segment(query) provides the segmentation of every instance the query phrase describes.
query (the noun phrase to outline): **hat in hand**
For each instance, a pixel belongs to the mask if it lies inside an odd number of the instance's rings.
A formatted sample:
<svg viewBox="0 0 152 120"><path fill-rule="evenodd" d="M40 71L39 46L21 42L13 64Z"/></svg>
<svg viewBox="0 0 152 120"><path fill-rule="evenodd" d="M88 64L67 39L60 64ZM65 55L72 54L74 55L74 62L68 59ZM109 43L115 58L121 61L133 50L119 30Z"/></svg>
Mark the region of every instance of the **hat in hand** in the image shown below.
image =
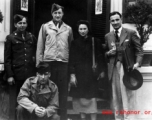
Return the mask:
<svg viewBox="0 0 152 120"><path fill-rule="evenodd" d="M136 90L140 88L142 86L143 82L143 78L140 72L136 69L133 70L128 72L124 74L123 78L123 82L126 87L127 88L131 90Z"/></svg>
<svg viewBox="0 0 152 120"><path fill-rule="evenodd" d="M50 69L49 64L44 62L40 62L40 63L37 67L37 71L39 74L43 74L50 71Z"/></svg>
<svg viewBox="0 0 152 120"><path fill-rule="evenodd" d="M61 8L63 10L65 8L59 5L54 3L52 6L51 13L53 13L55 11L59 10Z"/></svg>

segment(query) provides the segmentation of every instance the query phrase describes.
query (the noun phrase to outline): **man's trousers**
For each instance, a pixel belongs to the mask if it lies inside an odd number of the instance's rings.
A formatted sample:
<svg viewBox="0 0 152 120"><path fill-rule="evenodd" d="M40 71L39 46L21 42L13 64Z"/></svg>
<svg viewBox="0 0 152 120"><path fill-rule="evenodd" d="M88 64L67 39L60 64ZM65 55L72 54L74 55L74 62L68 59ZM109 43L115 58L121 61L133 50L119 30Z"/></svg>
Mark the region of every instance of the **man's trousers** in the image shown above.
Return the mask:
<svg viewBox="0 0 152 120"><path fill-rule="evenodd" d="M135 109L134 105L136 104L134 98L135 92L126 88L123 83L124 69L122 63L118 61L115 66L114 69L112 79L112 106L115 117L115 120L131 120L136 116L132 114L127 114L122 112L123 110L126 111L130 111Z"/></svg>
<svg viewBox="0 0 152 120"><path fill-rule="evenodd" d="M24 82L23 80L18 81L20 80L14 82L16 83L12 85L9 85L9 120L16 120L16 111L17 101L17 97L21 87L22 87L22 86Z"/></svg>
<svg viewBox="0 0 152 120"><path fill-rule="evenodd" d="M59 92L59 111L60 119L62 120L66 120L67 118L67 104L68 88L68 63L61 62L55 61L48 63L50 64L51 80L57 85Z"/></svg>

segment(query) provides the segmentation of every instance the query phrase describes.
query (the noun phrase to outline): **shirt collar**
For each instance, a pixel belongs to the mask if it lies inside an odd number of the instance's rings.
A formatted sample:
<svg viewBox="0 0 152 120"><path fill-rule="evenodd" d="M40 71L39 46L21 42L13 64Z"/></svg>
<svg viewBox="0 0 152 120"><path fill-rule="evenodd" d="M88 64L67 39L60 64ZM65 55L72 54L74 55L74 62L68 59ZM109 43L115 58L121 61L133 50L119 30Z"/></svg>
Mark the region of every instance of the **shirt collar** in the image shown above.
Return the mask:
<svg viewBox="0 0 152 120"><path fill-rule="evenodd" d="M52 19L51 21L50 21L47 23L49 27L49 28L53 28L56 29L56 27ZM67 29L67 25L62 21L62 23L60 27L63 28L61 27L66 27Z"/></svg>
<svg viewBox="0 0 152 120"><path fill-rule="evenodd" d="M63 22L64 21L57 22L53 20L52 20L55 26L57 26L58 23L60 25L58 27L60 28Z"/></svg>
<svg viewBox="0 0 152 120"><path fill-rule="evenodd" d="M42 84L40 84L38 79L40 78L37 76L32 80L31 79L32 87L38 90L39 92L40 85ZM49 89L51 85L50 84L49 79L48 81L44 86L44 88L48 88L49 86Z"/></svg>
<svg viewBox="0 0 152 120"><path fill-rule="evenodd" d="M122 28L121 26L118 30L118 34L120 34L122 30ZM114 28L114 33L116 31Z"/></svg>

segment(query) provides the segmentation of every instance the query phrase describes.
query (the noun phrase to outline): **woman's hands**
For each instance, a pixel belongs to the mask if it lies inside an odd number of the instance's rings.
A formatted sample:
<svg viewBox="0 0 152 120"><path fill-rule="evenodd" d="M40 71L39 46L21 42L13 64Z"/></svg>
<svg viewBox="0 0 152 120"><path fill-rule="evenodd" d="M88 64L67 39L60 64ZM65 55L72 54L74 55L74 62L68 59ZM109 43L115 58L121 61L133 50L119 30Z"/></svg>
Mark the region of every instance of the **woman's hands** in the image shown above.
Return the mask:
<svg viewBox="0 0 152 120"><path fill-rule="evenodd" d="M7 80L8 84L11 85L15 84L15 81L13 77L9 77Z"/></svg>
<svg viewBox="0 0 152 120"><path fill-rule="evenodd" d="M68 91L70 91L71 86L77 87L77 80L75 74L71 74L70 77L70 81L68 87Z"/></svg>
<svg viewBox="0 0 152 120"><path fill-rule="evenodd" d="M105 72L101 72L98 77L97 80L101 79L105 77Z"/></svg>
<svg viewBox="0 0 152 120"><path fill-rule="evenodd" d="M71 86L75 86L76 88L77 84L77 80L75 74L71 74L70 77L70 82Z"/></svg>

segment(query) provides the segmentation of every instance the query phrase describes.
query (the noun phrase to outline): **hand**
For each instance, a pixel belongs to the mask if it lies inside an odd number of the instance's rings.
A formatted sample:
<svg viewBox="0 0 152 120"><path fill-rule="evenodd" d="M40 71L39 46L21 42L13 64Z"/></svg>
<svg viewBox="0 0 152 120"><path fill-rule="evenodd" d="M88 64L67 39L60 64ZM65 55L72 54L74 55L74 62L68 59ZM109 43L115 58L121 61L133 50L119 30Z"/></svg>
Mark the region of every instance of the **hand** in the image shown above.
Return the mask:
<svg viewBox="0 0 152 120"><path fill-rule="evenodd" d="M139 63L135 63L133 67L133 70L138 68L139 67Z"/></svg>
<svg viewBox="0 0 152 120"><path fill-rule="evenodd" d="M42 109L43 113L42 111L42 116L43 118L46 114L46 109L44 107L40 107L40 109Z"/></svg>
<svg viewBox="0 0 152 120"><path fill-rule="evenodd" d="M8 84L11 85L15 84L15 81L13 77L9 77L7 80Z"/></svg>
<svg viewBox="0 0 152 120"><path fill-rule="evenodd" d="M97 80L101 79L105 77L105 72L101 72L98 77Z"/></svg>
<svg viewBox="0 0 152 120"><path fill-rule="evenodd" d="M39 117L44 117L46 114L46 109L43 107L36 107L35 110L35 114Z"/></svg>
<svg viewBox="0 0 152 120"><path fill-rule="evenodd" d="M108 54L108 56L116 55L116 49L112 49L110 50L109 50L107 54Z"/></svg>
<svg viewBox="0 0 152 120"><path fill-rule="evenodd" d="M71 86L75 86L76 88L77 84L77 80L75 74L71 74L70 79L70 84Z"/></svg>

